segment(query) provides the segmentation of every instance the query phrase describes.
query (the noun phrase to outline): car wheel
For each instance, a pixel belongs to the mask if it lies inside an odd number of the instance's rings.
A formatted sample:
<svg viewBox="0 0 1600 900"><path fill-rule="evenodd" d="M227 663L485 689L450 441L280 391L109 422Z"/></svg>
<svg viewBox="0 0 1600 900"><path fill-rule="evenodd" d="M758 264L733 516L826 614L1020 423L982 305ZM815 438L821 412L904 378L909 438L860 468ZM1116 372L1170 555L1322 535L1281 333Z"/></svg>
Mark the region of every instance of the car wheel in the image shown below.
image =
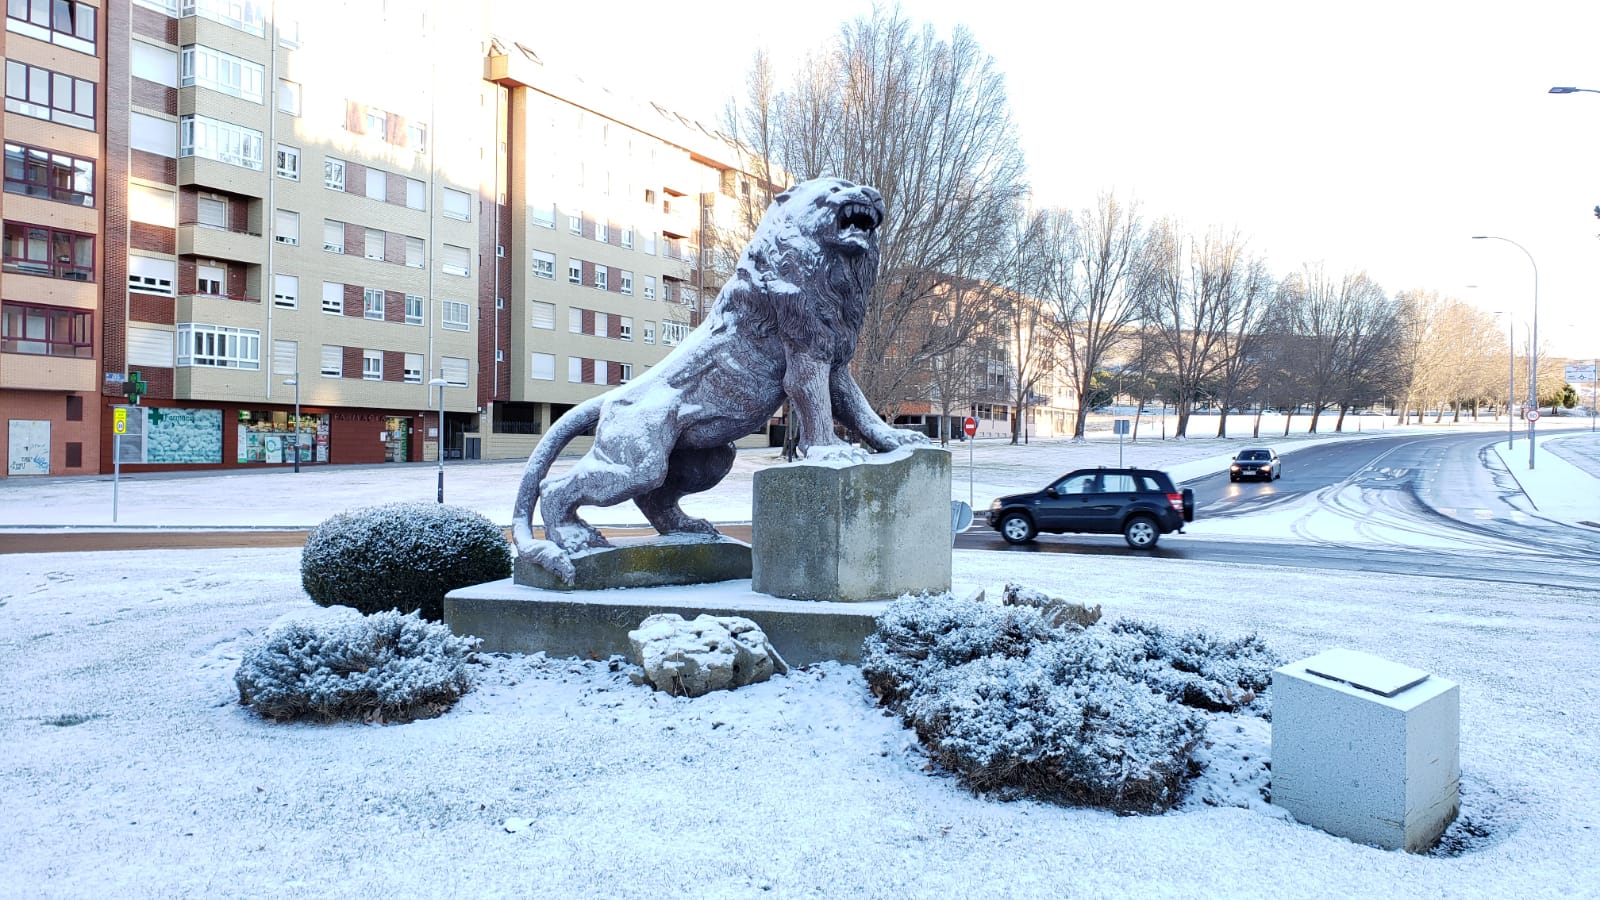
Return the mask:
<svg viewBox="0 0 1600 900"><path fill-rule="evenodd" d="M1125 525L1123 533L1127 544L1134 549L1149 549L1155 547L1159 539L1160 533L1154 521L1147 516L1140 515L1130 518Z"/></svg>
<svg viewBox="0 0 1600 900"><path fill-rule="evenodd" d="M1011 513L1002 519L1000 527L1001 534L1009 543L1016 544L1026 543L1032 540L1036 533L1034 526L1029 517L1021 513Z"/></svg>
<svg viewBox="0 0 1600 900"><path fill-rule="evenodd" d="M1280 466L1280 468L1274 470L1273 479L1276 480L1281 479L1282 470Z"/></svg>

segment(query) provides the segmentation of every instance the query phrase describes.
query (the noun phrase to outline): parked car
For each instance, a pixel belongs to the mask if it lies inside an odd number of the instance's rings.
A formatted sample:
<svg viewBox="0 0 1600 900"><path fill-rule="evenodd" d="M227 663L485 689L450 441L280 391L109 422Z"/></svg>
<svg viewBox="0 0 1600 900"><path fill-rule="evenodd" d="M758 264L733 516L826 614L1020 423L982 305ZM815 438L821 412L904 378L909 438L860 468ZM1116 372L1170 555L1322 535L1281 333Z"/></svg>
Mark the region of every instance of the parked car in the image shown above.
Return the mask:
<svg viewBox="0 0 1600 900"><path fill-rule="evenodd" d="M1154 548L1162 535L1183 529L1194 517L1193 490L1176 488L1168 474L1159 470L1105 467L1072 471L1038 491L999 497L991 503L986 522L1012 544L1029 543L1039 532L1122 534L1129 546L1138 549Z"/></svg>
<svg viewBox="0 0 1600 900"><path fill-rule="evenodd" d="M1281 477L1283 465L1278 455L1270 448L1246 448L1239 451L1230 464L1230 481L1237 482L1245 478L1260 479L1270 481Z"/></svg>

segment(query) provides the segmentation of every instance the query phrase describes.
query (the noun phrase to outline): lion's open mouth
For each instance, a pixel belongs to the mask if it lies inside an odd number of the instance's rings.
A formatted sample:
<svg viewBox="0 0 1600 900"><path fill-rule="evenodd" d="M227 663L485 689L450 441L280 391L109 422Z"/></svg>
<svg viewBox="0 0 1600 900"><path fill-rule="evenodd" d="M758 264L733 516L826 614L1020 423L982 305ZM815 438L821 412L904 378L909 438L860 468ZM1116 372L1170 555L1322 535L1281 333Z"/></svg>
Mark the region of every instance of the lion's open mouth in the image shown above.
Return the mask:
<svg viewBox="0 0 1600 900"><path fill-rule="evenodd" d="M867 234L875 230L880 223L880 212L873 206L866 203L850 201L842 204L838 211L837 226L841 236L847 237L855 233Z"/></svg>

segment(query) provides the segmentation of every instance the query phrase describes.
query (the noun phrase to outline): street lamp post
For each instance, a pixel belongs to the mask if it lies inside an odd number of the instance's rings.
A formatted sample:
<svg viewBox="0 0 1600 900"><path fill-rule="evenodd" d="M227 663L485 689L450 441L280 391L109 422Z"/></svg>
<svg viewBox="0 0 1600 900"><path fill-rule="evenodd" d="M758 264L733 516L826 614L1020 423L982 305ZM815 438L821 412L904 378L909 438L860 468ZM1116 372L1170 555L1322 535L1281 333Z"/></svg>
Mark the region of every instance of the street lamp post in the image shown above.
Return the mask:
<svg viewBox="0 0 1600 900"><path fill-rule="evenodd" d="M1509 243L1521 250L1528 258L1533 271L1533 302L1531 322L1529 361L1528 412L1534 412L1538 409L1537 386L1538 322L1538 272L1537 265L1531 253L1520 244L1508 238L1488 235L1478 235L1472 239L1492 239ZM1529 416L1528 422L1529 456L1528 469L1535 470L1535 418Z"/></svg>
<svg viewBox="0 0 1600 900"><path fill-rule="evenodd" d="M300 395L298 377L287 379L282 382L285 386L292 386L294 390L294 426L293 430L294 440L293 446L294 464L294 472L298 474L300 470Z"/></svg>
<svg viewBox="0 0 1600 900"><path fill-rule="evenodd" d="M428 386L438 388L438 427L439 431L437 447L438 466L437 487L437 503L444 504L444 459L445 447L444 404L444 388L448 383L443 377L430 380Z"/></svg>

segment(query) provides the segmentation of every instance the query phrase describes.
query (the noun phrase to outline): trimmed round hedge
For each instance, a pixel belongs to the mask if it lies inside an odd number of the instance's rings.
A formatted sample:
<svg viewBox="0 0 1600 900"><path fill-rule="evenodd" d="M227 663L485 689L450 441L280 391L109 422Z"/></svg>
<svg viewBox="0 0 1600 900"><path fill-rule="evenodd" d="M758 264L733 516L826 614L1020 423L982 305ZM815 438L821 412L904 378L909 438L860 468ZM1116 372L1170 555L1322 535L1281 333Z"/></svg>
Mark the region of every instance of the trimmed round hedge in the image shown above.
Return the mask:
<svg viewBox="0 0 1600 900"><path fill-rule="evenodd" d="M386 504L347 511L331 517L310 532L302 554L302 585L315 603L324 606L344 605L366 614L396 609L402 612L418 611L425 620L442 621L444 594L457 588L508 577L511 571L510 545L502 529L475 511L456 506L419 502Z"/></svg>

